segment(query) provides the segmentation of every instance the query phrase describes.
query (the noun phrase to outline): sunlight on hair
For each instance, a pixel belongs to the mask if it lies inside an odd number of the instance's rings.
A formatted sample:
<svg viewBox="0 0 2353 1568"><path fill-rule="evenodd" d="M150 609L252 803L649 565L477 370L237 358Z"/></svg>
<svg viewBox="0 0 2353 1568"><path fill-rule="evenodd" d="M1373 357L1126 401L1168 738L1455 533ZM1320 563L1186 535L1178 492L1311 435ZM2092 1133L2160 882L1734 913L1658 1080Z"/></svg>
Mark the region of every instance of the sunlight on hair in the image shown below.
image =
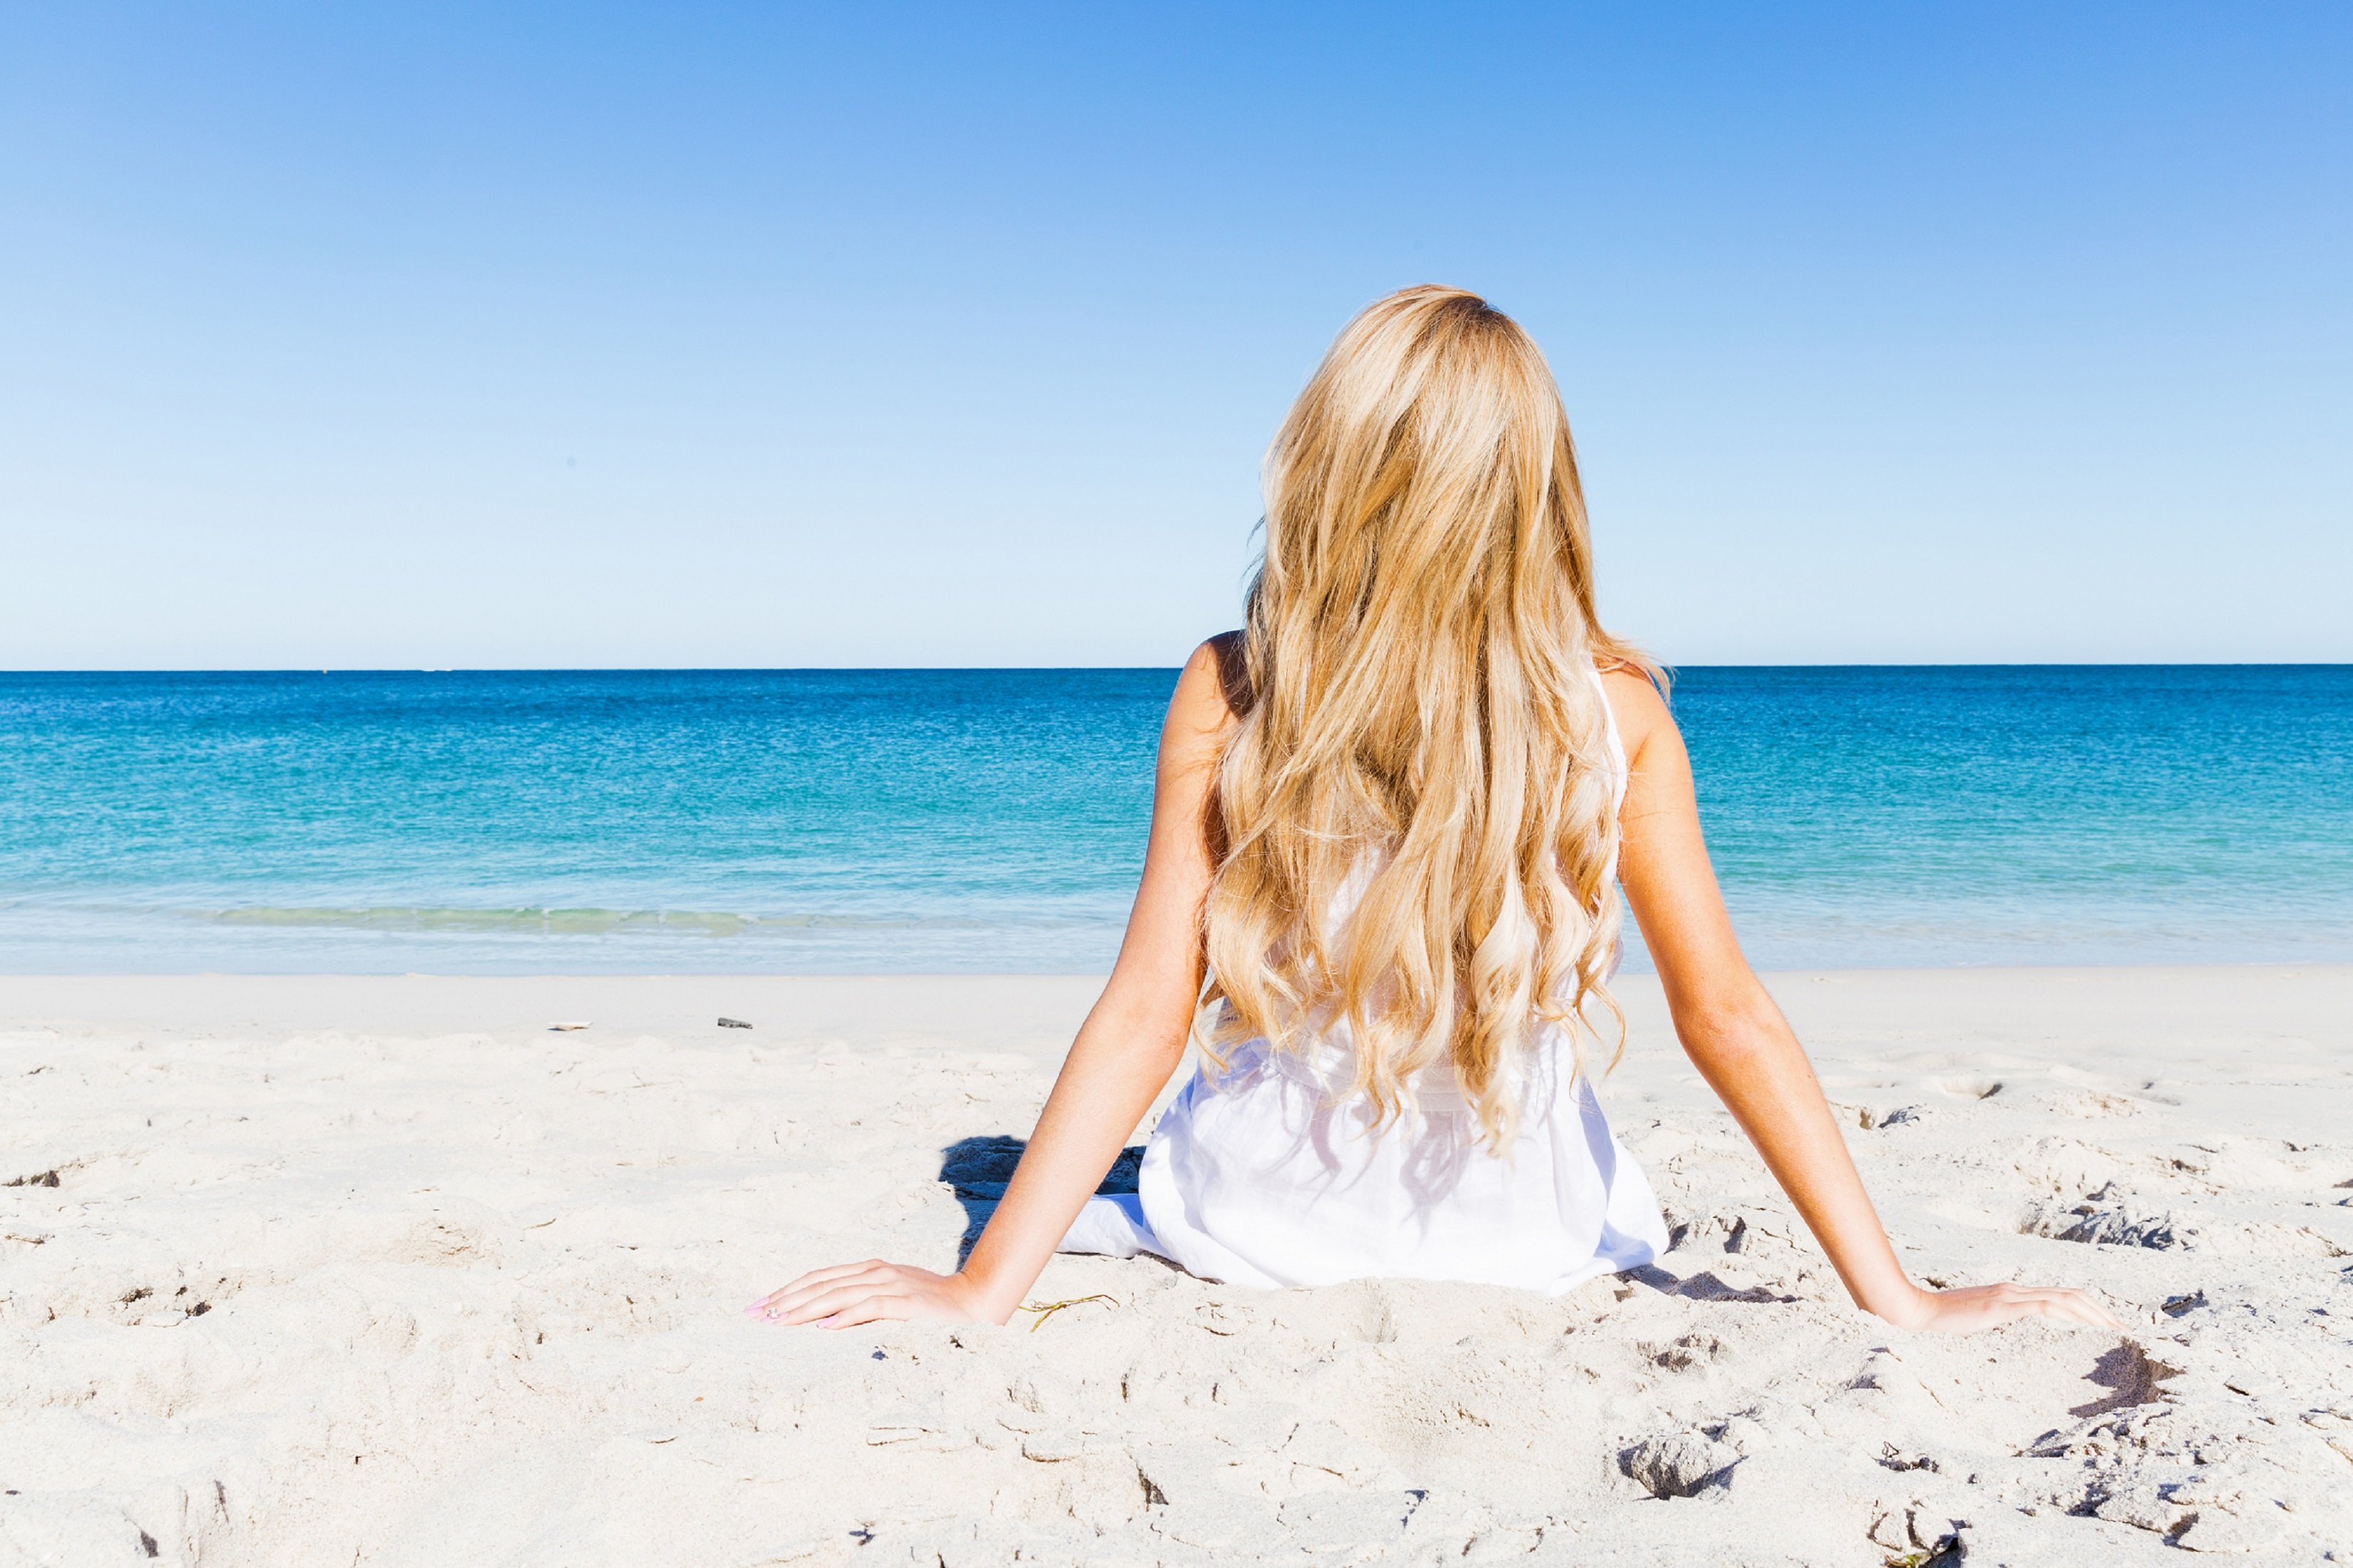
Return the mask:
<svg viewBox="0 0 2353 1568"><path fill-rule="evenodd" d="M1346 327L1289 414L1265 462L1265 554L1250 593L1242 647L1249 691L1209 807L1211 845L1219 863L1204 915L1209 970L1196 1028L1213 1059L1252 1037L1290 1050L1321 1035L1353 1044L1356 1082L1383 1120L1413 1110L1417 1075L1450 1068L1492 1147L1504 1148L1517 1129L1514 1076L1548 1027L1581 1043L1593 1005L1624 1026L1606 984L1618 948L1616 768L1596 661L1664 679L1657 666L1595 622L1590 547L1570 434L1556 384L1537 348L1514 321L1467 291L1423 285L1377 300Z"/></svg>

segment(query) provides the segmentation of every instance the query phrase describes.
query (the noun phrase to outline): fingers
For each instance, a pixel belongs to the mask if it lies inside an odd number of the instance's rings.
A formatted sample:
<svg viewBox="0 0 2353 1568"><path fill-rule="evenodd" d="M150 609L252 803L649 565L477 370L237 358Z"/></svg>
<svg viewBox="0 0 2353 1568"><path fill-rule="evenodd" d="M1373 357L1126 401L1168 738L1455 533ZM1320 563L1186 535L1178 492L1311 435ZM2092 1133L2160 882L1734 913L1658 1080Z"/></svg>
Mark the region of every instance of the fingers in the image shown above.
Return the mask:
<svg viewBox="0 0 2353 1568"><path fill-rule="evenodd" d="M2042 1315L2065 1321L2078 1321L2094 1327L2120 1331L2126 1325L2083 1291L2072 1289L2048 1289L2035 1292L2040 1299L2034 1306Z"/></svg>
<svg viewBox="0 0 2353 1568"><path fill-rule="evenodd" d="M2077 1289L2003 1283L1942 1292L1936 1298L1939 1310L1926 1327L1965 1333L1994 1327L2029 1316L2039 1316L2119 1332L2126 1326L2088 1294Z"/></svg>
<svg viewBox="0 0 2353 1568"><path fill-rule="evenodd" d="M744 1309L747 1317L787 1326L847 1327L881 1319L907 1319L924 1310L926 1287L936 1286L939 1278L921 1270L874 1261L815 1270Z"/></svg>
<svg viewBox="0 0 2353 1568"><path fill-rule="evenodd" d="M773 1321L790 1326L827 1321L827 1326L848 1326L829 1321L868 1300L904 1295L906 1290L889 1269L852 1278L805 1298L772 1314Z"/></svg>
<svg viewBox="0 0 2353 1568"><path fill-rule="evenodd" d="M892 1287L894 1280L890 1269L865 1270L788 1298L768 1312L771 1320L789 1325L806 1323L828 1315L831 1310L844 1303Z"/></svg>
<svg viewBox="0 0 2353 1568"><path fill-rule="evenodd" d="M2072 1289L2012 1286L2000 1288L2007 1316L2040 1315L2062 1321L2075 1321L2096 1327L2121 1330L2125 1325L2083 1291Z"/></svg>
<svg viewBox="0 0 2353 1568"><path fill-rule="evenodd" d="M772 1299L804 1290L814 1286L866 1271L888 1267L883 1259L870 1258L860 1262L832 1266L807 1271L772 1294Z"/></svg>
<svg viewBox="0 0 2353 1568"><path fill-rule="evenodd" d="M853 1278L889 1270L892 1267L879 1259L870 1259L861 1263L829 1267L807 1272L746 1308L746 1316L776 1317L787 1310L795 1304L825 1289Z"/></svg>
<svg viewBox="0 0 2353 1568"><path fill-rule="evenodd" d="M779 1321L790 1325L796 1323L823 1329L844 1329L881 1320L905 1320L914 1315L915 1298L901 1290L854 1285L828 1293L825 1297L797 1309L794 1314Z"/></svg>
<svg viewBox="0 0 2353 1568"><path fill-rule="evenodd" d="M2003 1316L2008 1319L2030 1315L2040 1315L2055 1321L2074 1322L2099 1329L2121 1331L2126 1325L2082 1291L2066 1289L2022 1288Z"/></svg>

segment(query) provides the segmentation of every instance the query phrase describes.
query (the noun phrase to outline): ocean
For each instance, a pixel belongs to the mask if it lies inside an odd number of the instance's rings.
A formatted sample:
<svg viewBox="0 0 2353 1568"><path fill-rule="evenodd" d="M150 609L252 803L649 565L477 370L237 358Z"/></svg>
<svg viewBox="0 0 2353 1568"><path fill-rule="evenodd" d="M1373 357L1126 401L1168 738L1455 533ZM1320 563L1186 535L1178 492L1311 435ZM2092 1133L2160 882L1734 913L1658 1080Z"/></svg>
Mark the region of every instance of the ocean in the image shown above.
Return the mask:
<svg viewBox="0 0 2353 1568"><path fill-rule="evenodd" d="M1112 961L1142 858L1157 725L1171 669L0 674L0 973L1100 972ZM1745 946L1759 968L2353 961L2353 666L1684 668L1673 690L1718 870Z"/></svg>

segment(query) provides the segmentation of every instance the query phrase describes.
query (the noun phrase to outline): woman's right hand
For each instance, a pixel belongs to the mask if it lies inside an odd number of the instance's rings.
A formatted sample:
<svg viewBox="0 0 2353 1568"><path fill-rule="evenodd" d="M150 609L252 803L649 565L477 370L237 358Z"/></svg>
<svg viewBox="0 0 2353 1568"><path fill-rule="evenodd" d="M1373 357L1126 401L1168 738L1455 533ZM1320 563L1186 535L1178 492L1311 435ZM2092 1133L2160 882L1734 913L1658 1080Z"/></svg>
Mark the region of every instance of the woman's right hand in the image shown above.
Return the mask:
<svg viewBox="0 0 2353 1568"><path fill-rule="evenodd" d="M748 1307L745 1314L760 1321L827 1329L846 1328L880 1320L926 1320L962 1323L1003 1321L1001 1317L989 1315L976 1283L962 1273L946 1275L871 1258L865 1262L811 1270Z"/></svg>
<svg viewBox="0 0 2353 1568"><path fill-rule="evenodd" d="M2025 1317L2040 1316L2120 1331L2126 1325L2087 1294L2078 1289L2002 1283L1938 1290L1913 1288L1909 1299L1876 1314L1899 1326L1920 1331L1963 1334L1988 1329Z"/></svg>

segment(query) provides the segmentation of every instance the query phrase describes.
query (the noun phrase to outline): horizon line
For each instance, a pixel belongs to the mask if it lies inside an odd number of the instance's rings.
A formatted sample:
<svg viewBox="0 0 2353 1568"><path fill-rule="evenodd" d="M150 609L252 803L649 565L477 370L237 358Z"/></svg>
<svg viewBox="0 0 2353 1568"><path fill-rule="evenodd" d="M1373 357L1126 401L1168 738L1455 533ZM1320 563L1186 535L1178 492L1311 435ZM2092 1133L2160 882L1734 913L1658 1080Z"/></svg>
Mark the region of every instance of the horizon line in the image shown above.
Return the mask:
<svg viewBox="0 0 2353 1568"><path fill-rule="evenodd" d="M0 668L0 679L28 677L298 676L738 674L938 674L1134 672L1176 673L1181 664L773 665L513 666L501 665L429 667L402 665L305 666L195 666ZM2267 659L2147 659L1983 660L1829 660L1793 662L1762 660L1663 662L1666 669L2053 669L2074 668L2353 669L2353 659L2287 660Z"/></svg>

